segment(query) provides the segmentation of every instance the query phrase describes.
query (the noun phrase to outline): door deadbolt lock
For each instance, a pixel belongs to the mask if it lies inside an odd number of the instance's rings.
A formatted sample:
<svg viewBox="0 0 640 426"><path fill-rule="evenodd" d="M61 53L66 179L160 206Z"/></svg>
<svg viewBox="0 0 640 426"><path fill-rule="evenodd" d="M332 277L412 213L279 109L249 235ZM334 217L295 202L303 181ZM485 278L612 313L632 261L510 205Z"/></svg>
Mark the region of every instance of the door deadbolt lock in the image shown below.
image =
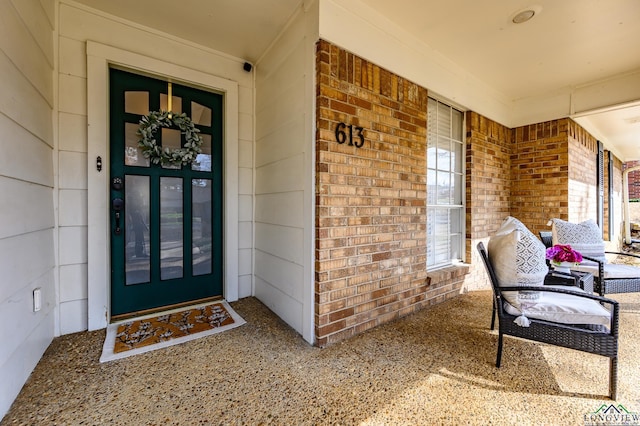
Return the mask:
<svg viewBox="0 0 640 426"><path fill-rule="evenodd" d="M121 177L115 177L113 178L112 179L112 189L115 190L119 191L122 190L124 185L123 180Z"/></svg>

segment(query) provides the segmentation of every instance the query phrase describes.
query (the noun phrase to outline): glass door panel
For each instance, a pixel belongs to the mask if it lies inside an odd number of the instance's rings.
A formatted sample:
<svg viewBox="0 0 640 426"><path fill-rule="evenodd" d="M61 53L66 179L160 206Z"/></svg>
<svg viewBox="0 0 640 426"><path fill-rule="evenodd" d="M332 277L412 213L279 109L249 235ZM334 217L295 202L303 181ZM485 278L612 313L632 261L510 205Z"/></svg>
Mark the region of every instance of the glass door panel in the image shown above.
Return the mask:
<svg viewBox="0 0 640 426"><path fill-rule="evenodd" d="M161 129L162 145L163 150L169 149L171 151L181 148L181 131L177 129L165 128L164 127ZM162 167L166 169L180 169L181 165L179 164L163 164Z"/></svg>
<svg viewBox="0 0 640 426"><path fill-rule="evenodd" d="M182 178L162 177L160 180L160 276L161 280L165 280L179 278L183 277L184 255L183 232L183 201Z"/></svg>
<svg viewBox="0 0 640 426"><path fill-rule="evenodd" d="M171 99L172 100L171 111L177 113L182 113L182 98L177 96L172 96ZM166 94L160 94L160 110L165 111L169 111L168 104L167 105L168 97Z"/></svg>
<svg viewBox="0 0 640 426"><path fill-rule="evenodd" d="M212 181L209 179L193 179L192 184L192 251L193 255L192 260L193 276L208 274L212 273Z"/></svg>
<svg viewBox="0 0 640 426"><path fill-rule="evenodd" d="M144 157L142 150L138 145L139 137L137 133L139 126L133 123L125 123L125 165L130 166L149 167L150 163L149 159Z"/></svg>
<svg viewBox="0 0 640 426"><path fill-rule="evenodd" d="M126 113L136 114L141 115L147 115L149 112L149 91L126 91L124 94L125 107L124 109Z"/></svg>
<svg viewBox="0 0 640 426"><path fill-rule="evenodd" d="M150 272L151 268L150 261L149 215L150 211L149 206L150 185L148 176L125 175L125 184L126 197L125 206L125 239L126 243L125 254L125 269L126 285L130 285L150 282Z"/></svg>
<svg viewBox="0 0 640 426"><path fill-rule="evenodd" d="M212 120L212 112L211 108L209 108L196 102L191 102L192 117L192 121L196 124L204 126L211 126Z"/></svg>
<svg viewBox="0 0 640 426"><path fill-rule="evenodd" d="M201 146L201 153L197 155L196 161L192 165L192 169L196 171L200 171L211 172L211 159L212 149L211 140L211 136L205 134L201 135L203 142Z"/></svg>

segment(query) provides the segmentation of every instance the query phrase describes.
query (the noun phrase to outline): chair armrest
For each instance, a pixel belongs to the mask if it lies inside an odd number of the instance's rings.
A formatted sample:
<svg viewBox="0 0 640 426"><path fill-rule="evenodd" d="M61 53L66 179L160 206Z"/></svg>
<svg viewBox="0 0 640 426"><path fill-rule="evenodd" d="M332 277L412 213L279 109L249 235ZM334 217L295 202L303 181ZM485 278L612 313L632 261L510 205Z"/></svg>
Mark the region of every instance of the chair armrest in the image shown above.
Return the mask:
<svg viewBox="0 0 640 426"><path fill-rule="evenodd" d="M621 252L609 251L605 251L605 254L612 254L624 256L632 257L640 259L640 255L629 253Z"/></svg>
<svg viewBox="0 0 640 426"><path fill-rule="evenodd" d="M600 290L600 294L603 295L603 291L604 287L603 288L604 276L604 262L601 260L587 256L583 255L583 259L589 260L593 262L596 262L598 266L598 273L597 277L594 277L594 280L598 280L596 281L600 284L599 286Z"/></svg>

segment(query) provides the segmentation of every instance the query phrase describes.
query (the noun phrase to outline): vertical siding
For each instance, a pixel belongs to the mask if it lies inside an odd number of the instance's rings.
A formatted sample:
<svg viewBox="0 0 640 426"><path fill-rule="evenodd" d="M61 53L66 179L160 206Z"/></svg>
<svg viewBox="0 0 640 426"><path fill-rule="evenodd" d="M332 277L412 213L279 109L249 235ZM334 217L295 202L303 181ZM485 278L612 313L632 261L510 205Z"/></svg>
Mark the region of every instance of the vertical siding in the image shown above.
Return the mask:
<svg viewBox="0 0 640 426"><path fill-rule="evenodd" d="M312 153L313 149L313 127L309 113L312 109L314 45L316 37L312 32L314 25L310 25L312 12L300 13L295 17L276 43L257 65L256 86L255 221L255 295L309 341L313 340L313 316L312 297L307 297L313 286L310 259L312 255L312 240L306 233L313 229L312 213L309 208L313 199L310 182L313 175Z"/></svg>
<svg viewBox="0 0 640 426"><path fill-rule="evenodd" d="M59 86L58 107L58 188L57 195L59 210L59 236L58 240L60 284L59 301L60 335L87 329L87 220L87 116L86 81L87 75L84 43L64 37L59 37L59 65L58 82Z"/></svg>
<svg viewBox="0 0 640 426"><path fill-rule="evenodd" d="M0 192L3 198L0 209L0 323L0 418L4 415L54 335L55 278L54 269L54 216L53 197L54 177L52 155L54 145L52 115L54 86L53 81L53 26L49 12L53 1L27 0L0 0L0 123ZM42 310L33 313L32 291L38 287L42 289Z"/></svg>

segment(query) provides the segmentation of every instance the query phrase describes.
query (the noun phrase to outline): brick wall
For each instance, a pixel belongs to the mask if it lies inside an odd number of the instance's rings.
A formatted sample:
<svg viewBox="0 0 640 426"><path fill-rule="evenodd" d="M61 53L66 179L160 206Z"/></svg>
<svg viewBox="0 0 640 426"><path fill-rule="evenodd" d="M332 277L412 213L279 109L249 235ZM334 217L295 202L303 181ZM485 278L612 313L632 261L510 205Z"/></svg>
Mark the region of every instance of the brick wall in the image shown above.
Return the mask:
<svg viewBox="0 0 640 426"><path fill-rule="evenodd" d="M466 168L466 225L467 239L471 240L484 238L496 231L504 219L510 215L510 202L512 183L511 153L512 149L512 130L474 112L467 112L466 117L467 155Z"/></svg>
<svg viewBox="0 0 640 426"><path fill-rule="evenodd" d="M594 140L574 122L568 119L561 119L510 129L472 112L468 112L466 116L467 134L467 261L471 262L471 272L465 281L465 289L482 288L485 280L474 246L480 241L486 242L508 215L518 218L536 235L541 231L550 229L547 225L549 219L556 217L568 220L582 220L595 217L595 207L590 211L595 202L589 182L595 182L595 163Z"/></svg>
<svg viewBox="0 0 640 426"><path fill-rule="evenodd" d="M487 244L489 238L499 227L505 218L510 215L510 198L512 182L511 154L512 150L512 130L474 112L466 112L466 224L466 261L471 264L471 270L464 283L465 290L484 288L489 285L486 276L482 262L477 252L476 245L481 241Z"/></svg>
<svg viewBox="0 0 640 426"><path fill-rule="evenodd" d="M640 170L636 170L629 173L628 177L629 181L629 199L633 200L634 199L640 199ZM632 167L640 166L640 161L632 161L624 163L623 171Z"/></svg>
<svg viewBox="0 0 640 426"><path fill-rule="evenodd" d="M569 158L569 178L571 182L569 190L569 221L578 222L597 218L597 182L596 178L597 172L597 140L576 123L574 121L567 119L568 126Z"/></svg>
<svg viewBox="0 0 640 426"><path fill-rule="evenodd" d="M327 42L321 40L317 46L316 236L316 337L318 346L325 346L417 310L426 305L458 293L463 274L455 271L441 272L436 276L428 277L426 269L426 134L427 90ZM365 144L360 148L336 141L335 128L340 122L364 128Z"/></svg>
<svg viewBox="0 0 640 426"><path fill-rule="evenodd" d="M319 346L329 345L470 289L486 288L486 278L474 246L480 241L487 241L508 215L517 217L535 233L549 229L546 222L554 217L577 221L595 217L595 140L571 119L562 119L510 129L473 112L466 112L466 260L470 267L454 267L426 271L426 136L427 90L325 41L317 44L316 227L316 306L316 341ZM363 127L365 140L362 147L337 142L335 130L339 123Z"/></svg>
<svg viewBox="0 0 640 426"><path fill-rule="evenodd" d="M555 217L567 220L569 214L568 197L569 191L567 119L561 119L514 128L514 138L513 151L511 157L511 165L513 172L513 183L510 201L511 214L526 224L533 233L537 235L540 230L549 230L547 224L550 219Z"/></svg>

